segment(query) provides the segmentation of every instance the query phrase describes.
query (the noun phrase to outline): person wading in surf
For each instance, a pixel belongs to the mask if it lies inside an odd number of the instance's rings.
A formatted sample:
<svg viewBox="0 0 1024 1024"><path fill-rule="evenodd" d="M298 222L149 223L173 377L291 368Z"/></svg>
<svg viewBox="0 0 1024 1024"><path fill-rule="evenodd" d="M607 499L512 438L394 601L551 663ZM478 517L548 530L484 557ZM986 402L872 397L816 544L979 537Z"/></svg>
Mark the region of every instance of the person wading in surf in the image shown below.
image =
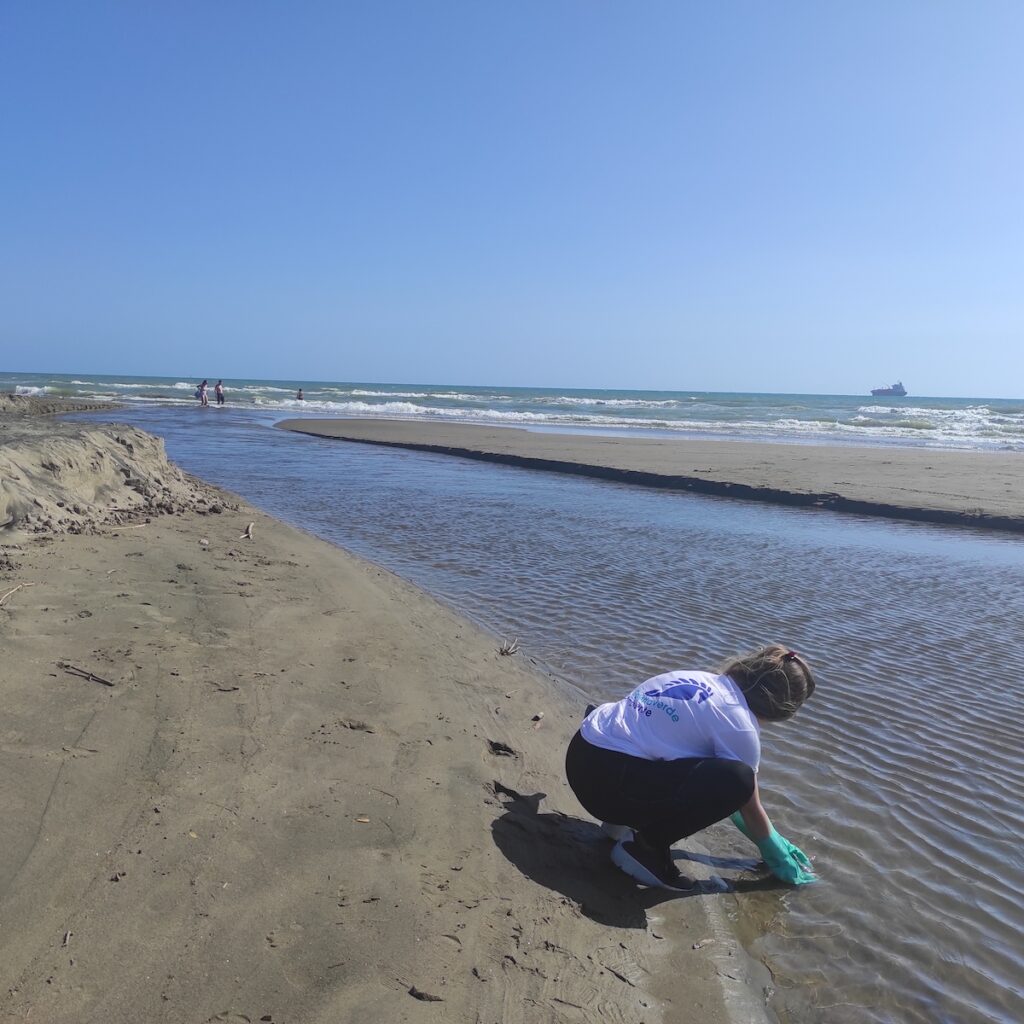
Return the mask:
<svg viewBox="0 0 1024 1024"><path fill-rule="evenodd" d="M671 845L727 817L757 846L768 868L780 879L796 886L816 880L807 855L776 832L761 803L756 778L760 760L760 725L790 719L815 690L815 679L802 656L784 646L772 644L725 662L716 673L683 670L665 673L647 680L620 701L603 704L590 711L568 746L566 761L568 783L584 808L601 821L604 832L617 841L611 855L613 862L639 884L684 892L695 884L680 874L671 857Z"/></svg>

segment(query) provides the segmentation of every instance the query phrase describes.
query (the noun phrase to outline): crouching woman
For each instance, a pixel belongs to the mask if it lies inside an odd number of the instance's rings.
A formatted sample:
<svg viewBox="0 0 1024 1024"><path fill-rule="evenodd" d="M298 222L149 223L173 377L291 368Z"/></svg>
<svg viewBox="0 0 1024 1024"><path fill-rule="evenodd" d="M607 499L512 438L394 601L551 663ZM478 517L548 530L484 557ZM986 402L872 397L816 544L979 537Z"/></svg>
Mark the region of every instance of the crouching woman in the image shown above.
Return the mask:
<svg viewBox="0 0 1024 1024"><path fill-rule="evenodd" d="M650 678L621 700L596 707L587 716L567 749L566 766L568 783L583 806L617 842L612 852L612 862L641 885L681 891L694 885L677 871L671 856L671 845L729 816L758 848L767 866L780 880L797 885L815 880L808 857L775 831L760 801L756 777L760 759L760 725L790 719L813 693L816 681L802 656L776 643L727 661L717 672L675 671Z"/></svg>

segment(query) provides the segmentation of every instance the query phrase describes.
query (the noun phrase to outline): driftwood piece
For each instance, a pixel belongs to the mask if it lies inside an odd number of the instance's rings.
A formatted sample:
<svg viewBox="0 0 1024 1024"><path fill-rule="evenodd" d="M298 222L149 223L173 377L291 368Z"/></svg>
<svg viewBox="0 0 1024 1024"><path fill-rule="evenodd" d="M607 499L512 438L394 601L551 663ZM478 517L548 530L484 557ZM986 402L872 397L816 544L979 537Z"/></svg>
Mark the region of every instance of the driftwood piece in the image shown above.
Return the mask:
<svg viewBox="0 0 1024 1024"><path fill-rule="evenodd" d="M255 524L254 522L250 522L247 527L244 533L239 536L239 539L253 539L253 532Z"/></svg>
<svg viewBox="0 0 1024 1024"><path fill-rule="evenodd" d="M57 666L67 673L92 681L95 681L109 687L114 687L115 683L103 678L88 670L63 662L58 662Z"/></svg>
<svg viewBox="0 0 1024 1024"><path fill-rule="evenodd" d="M8 591L0 597L0 607L15 593L22 589L36 585L34 582L20 584Z"/></svg>

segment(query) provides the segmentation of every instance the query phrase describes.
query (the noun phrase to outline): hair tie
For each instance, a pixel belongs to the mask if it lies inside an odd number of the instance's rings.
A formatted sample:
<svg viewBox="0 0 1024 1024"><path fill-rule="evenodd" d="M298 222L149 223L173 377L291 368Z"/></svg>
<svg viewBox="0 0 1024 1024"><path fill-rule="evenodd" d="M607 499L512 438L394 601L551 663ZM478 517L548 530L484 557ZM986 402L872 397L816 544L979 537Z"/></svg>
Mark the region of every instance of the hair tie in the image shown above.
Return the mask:
<svg viewBox="0 0 1024 1024"><path fill-rule="evenodd" d="M800 656L794 651L788 651L783 658L784 661L788 661L797 660Z"/></svg>

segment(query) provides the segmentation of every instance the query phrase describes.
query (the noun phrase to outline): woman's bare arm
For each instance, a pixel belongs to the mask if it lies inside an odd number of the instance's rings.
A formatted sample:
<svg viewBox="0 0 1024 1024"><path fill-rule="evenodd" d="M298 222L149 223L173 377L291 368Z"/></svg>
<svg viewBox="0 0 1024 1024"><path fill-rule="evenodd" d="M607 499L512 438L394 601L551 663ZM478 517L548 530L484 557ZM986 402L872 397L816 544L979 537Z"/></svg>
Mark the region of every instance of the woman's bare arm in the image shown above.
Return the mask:
<svg viewBox="0 0 1024 1024"><path fill-rule="evenodd" d="M755 843L768 837L772 829L772 824L760 801L758 783L755 775L755 784L753 793L750 799L740 810L740 814L746 827L747 836Z"/></svg>

